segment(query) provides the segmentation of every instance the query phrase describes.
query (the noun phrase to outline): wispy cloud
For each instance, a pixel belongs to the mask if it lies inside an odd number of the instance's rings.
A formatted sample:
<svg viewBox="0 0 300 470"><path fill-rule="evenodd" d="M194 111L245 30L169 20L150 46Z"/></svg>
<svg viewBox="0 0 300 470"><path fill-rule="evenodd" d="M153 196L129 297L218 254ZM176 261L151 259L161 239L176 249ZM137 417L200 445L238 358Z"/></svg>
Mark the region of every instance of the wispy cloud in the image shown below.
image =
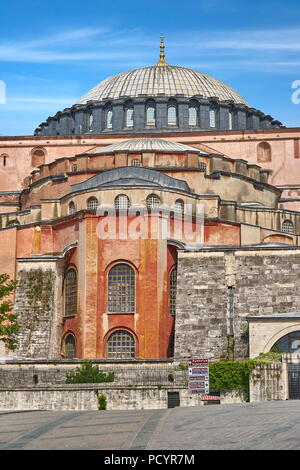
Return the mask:
<svg viewBox="0 0 300 470"><path fill-rule="evenodd" d="M9 42L0 46L0 62L46 63L95 62L103 61L104 63L134 61L142 63L153 56L154 47L158 49L158 39L145 34L141 31L115 30L107 28L82 28L57 33L33 40ZM289 29L257 30L229 30L210 32L209 39L206 30L187 32L181 31L180 35L175 32L170 32L167 37L168 53L174 57L183 58L192 55L222 57L228 56L230 61L234 61L245 51L252 56L263 54L273 54L272 61L279 63L287 59L286 54L297 54L300 49L300 28L291 28Z"/></svg>

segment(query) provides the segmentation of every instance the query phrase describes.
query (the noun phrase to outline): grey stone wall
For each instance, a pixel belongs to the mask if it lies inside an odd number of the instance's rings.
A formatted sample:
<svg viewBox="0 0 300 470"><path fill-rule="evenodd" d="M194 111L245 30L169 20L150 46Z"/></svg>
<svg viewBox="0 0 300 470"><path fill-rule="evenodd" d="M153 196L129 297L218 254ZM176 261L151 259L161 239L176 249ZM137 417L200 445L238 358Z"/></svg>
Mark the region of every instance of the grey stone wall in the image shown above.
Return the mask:
<svg viewBox="0 0 300 470"><path fill-rule="evenodd" d="M34 260L31 261L19 262L18 277L18 282L15 299L15 305L14 309L18 316L18 321L21 327L19 335L19 345L15 355L24 358L30 358L47 359L60 357L60 347L62 327L62 299L60 293L62 289L62 268L61 263L54 261L49 262L45 261L41 262ZM34 286L29 287L28 280L31 275L42 271L42 277L45 281L45 284L35 301L32 297ZM51 290L47 295L44 288L46 285L46 279L51 280Z"/></svg>
<svg viewBox="0 0 300 470"><path fill-rule="evenodd" d="M219 101L217 97L212 100L202 97L194 97L193 100L177 95L172 98L162 95L150 98L156 105L156 125L151 127L151 134L165 131L178 132L197 132L207 130L229 130L229 108L233 113L233 128L237 130L246 129L249 123L249 129L276 128L282 127L281 123L253 108L249 108L227 101ZM76 105L58 112L54 117L50 117L35 130L35 135L45 136L50 135L61 135L104 134L111 133L128 134L145 133L149 132L145 119L148 96L141 95L130 100L134 108L134 126L130 129L126 127L125 115L128 98L124 97L117 100L110 100L101 102L93 101L89 102L85 105ZM172 100L177 106L177 126L168 125L167 116L168 104ZM191 101L197 104L199 121L197 126L190 126L188 109ZM112 103L113 111L113 118L112 129L107 130L104 117L106 106ZM212 102L216 108L216 128L210 128L209 117L209 107ZM90 129L89 121L91 113L93 117L93 124Z"/></svg>
<svg viewBox="0 0 300 470"><path fill-rule="evenodd" d="M242 359L248 355L248 341L243 338L248 326L247 317L300 311L300 251L296 249L253 249L249 250L221 251L222 250L198 253L180 253L178 263L178 288L176 314L175 358L179 360L184 358L204 356L212 360L231 359Z"/></svg>
<svg viewBox="0 0 300 470"><path fill-rule="evenodd" d="M0 411L11 410L50 410L54 411L65 410L98 410L98 395L103 393L106 397L107 403L107 410L124 410L147 409L164 409L168 407L168 392L178 392L180 396L180 406L194 406L198 405L198 401L197 397L189 395L187 389L175 387L166 387L158 388L157 386L143 387L113 387L99 384L90 386L84 385L74 385L29 389L7 390L0 387Z"/></svg>

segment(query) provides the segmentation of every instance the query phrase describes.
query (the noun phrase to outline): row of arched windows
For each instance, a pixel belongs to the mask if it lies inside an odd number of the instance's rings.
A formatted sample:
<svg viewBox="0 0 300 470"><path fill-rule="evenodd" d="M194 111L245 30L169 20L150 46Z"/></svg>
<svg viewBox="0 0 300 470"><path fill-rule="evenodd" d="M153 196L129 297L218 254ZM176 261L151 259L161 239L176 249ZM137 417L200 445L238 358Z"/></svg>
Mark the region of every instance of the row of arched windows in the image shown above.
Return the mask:
<svg viewBox="0 0 300 470"><path fill-rule="evenodd" d="M195 101L191 101L188 110L188 125L192 127L200 127L200 109L199 104ZM157 117L156 104L154 100L150 100L146 103L145 116L145 126L156 126ZM169 100L167 107L167 126L178 126L178 106L176 100ZM135 115L133 102L125 103L124 112L124 122L123 126L127 128L134 128L134 119ZM113 109L112 105L106 105L104 113L105 117L105 129L113 129ZM209 110L210 127L217 127L217 105L211 104ZM232 129L233 125L233 111L229 111L229 128ZM90 122L90 130L92 130L93 119L91 117Z"/></svg>
<svg viewBox="0 0 300 470"><path fill-rule="evenodd" d="M107 309L108 313L118 313L123 314L136 312L136 275L135 271L130 265L123 263L118 263L109 270L107 277ZM76 316L77 312L78 285L77 272L74 268L70 268L66 274L64 286L64 302L65 306L64 313L65 317ZM175 315L177 285L177 270L175 266L170 272L169 279L169 296L170 314Z"/></svg>
<svg viewBox="0 0 300 470"><path fill-rule="evenodd" d="M116 210L128 210L131 206L131 202L128 196L124 194L120 194L115 198L114 205ZM146 206L148 210L151 210L159 208L161 204L161 200L159 196L155 194L149 194L146 199ZM184 214L184 201L180 199L177 199L174 204L173 211L177 214ZM99 206L99 200L95 197L90 197L87 202L87 210L97 210ZM69 215L75 214L77 210L76 205L72 200L69 204Z"/></svg>

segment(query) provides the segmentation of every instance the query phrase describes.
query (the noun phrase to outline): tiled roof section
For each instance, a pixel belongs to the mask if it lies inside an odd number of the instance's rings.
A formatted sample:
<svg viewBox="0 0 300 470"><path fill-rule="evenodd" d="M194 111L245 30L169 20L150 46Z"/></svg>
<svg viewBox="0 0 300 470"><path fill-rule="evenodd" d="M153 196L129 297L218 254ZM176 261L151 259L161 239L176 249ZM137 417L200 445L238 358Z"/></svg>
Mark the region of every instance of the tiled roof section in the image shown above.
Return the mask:
<svg viewBox="0 0 300 470"><path fill-rule="evenodd" d="M97 85L81 98L76 104L86 104L89 100L101 101L110 98L114 100L122 96L126 96L134 98L141 94L151 97L163 93L167 96L174 96L177 94L182 94L186 97L191 98L196 95L202 95L206 98L217 97L221 100L231 100L236 103L244 104L249 107L251 107L234 89L219 80L197 71L181 67L173 66L166 66L160 67L152 66L121 73L108 78Z"/></svg>
<svg viewBox="0 0 300 470"><path fill-rule="evenodd" d="M113 144L93 152L93 153L102 154L118 152L145 152L149 151L154 152L174 152L178 153L187 152L207 155L207 153L203 151L196 148L179 143L174 141L170 141L162 139L152 138L140 138L136 139L131 139Z"/></svg>

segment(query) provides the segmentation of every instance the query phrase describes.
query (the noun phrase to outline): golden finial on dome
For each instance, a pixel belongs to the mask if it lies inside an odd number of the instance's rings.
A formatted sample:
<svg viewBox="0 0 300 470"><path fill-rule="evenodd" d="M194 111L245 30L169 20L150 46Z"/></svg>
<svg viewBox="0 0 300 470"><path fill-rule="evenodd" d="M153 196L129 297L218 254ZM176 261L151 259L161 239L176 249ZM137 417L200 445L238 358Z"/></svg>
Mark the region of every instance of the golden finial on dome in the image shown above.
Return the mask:
<svg viewBox="0 0 300 470"><path fill-rule="evenodd" d="M165 62L165 50L164 39L165 39L164 35L161 35L160 38L160 60L154 65L157 66L165 66L169 65Z"/></svg>

